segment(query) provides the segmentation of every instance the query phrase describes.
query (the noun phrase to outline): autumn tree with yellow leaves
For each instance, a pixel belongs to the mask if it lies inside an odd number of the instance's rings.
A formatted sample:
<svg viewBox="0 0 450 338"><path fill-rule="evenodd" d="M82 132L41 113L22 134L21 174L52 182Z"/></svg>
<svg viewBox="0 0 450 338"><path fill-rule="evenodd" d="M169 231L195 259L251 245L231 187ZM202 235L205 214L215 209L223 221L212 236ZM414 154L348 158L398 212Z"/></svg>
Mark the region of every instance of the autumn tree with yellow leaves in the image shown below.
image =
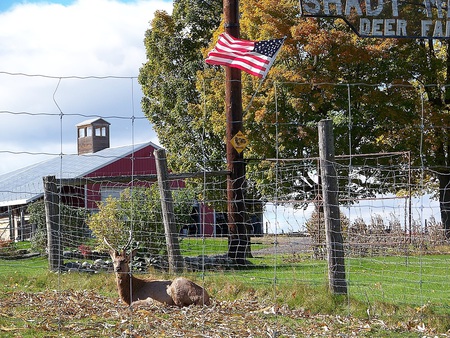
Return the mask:
<svg viewBox="0 0 450 338"><path fill-rule="evenodd" d="M333 119L336 154L360 154L390 151L411 151L412 165L433 169L426 178L436 179L440 187L441 216L447 236L450 237L450 179L449 171L450 141L448 136L450 93L450 53L447 40L387 39L360 38L339 18L305 18L300 16L299 2L292 0L247 0L240 3L240 30L242 39L257 40L287 37L274 65L260 88L258 79L244 73L242 79L244 110L252 99L252 103L244 113L244 131L250 143L245 150L249 187L254 195L271 193L264 184L266 178L252 174L274 165L263 160L269 158L305 158L318 155L317 122L325 118ZM174 2L173 13L157 12L146 34L147 61L141 69L139 78L144 93L143 110L153 125L163 146L168 150L170 166L175 170L186 171L201 168L208 170L225 168L225 150L224 73L222 67L210 67L203 62L223 28L221 21L222 1L212 0L199 1L181 0ZM378 192L374 187L370 194Z"/></svg>

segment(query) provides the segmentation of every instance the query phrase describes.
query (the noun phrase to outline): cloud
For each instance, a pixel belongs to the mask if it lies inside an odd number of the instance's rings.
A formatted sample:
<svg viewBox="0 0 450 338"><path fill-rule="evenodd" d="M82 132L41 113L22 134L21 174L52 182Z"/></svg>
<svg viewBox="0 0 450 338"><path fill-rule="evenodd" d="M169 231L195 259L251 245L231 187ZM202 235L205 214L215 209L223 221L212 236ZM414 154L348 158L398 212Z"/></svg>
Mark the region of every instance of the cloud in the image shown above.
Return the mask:
<svg viewBox="0 0 450 338"><path fill-rule="evenodd" d="M170 13L172 8L172 1L142 1L126 2L107 0L78 0L69 5L43 3L26 3L14 6L9 10L0 14L0 116L0 174L46 158L47 154L72 153L76 151L76 124L94 116L102 116L111 123L111 146L152 141L157 142L157 138L140 108L141 90L136 78L140 67L146 60L143 39L156 10L165 10ZM34 155L17 155L24 152Z"/></svg>
<svg viewBox="0 0 450 338"><path fill-rule="evenodd" d="M76 75L80 76L97 75L128 75L137 73L136 62L140 63L145 62L145 53L143 47L144 34L155 11L159 9L164 9L170 12L172 3L163 1L140 1L129 3L107 0L80 0L71 5L67 6L56 4L26 4L17 6L11 11L3 13L0 17L0 56L2 60L2 68L6 68L12 72L21 72L59 76Z"/></svg>

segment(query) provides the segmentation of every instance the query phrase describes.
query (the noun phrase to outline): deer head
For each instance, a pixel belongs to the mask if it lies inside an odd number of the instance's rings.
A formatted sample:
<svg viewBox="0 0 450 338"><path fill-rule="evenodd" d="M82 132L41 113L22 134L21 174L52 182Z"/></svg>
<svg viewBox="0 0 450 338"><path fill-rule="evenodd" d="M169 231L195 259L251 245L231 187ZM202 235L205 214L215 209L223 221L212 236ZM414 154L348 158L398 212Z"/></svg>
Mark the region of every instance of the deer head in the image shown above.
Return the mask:
<svg viewBox="0 0 450 338"><path fill-rule="evenodd" d="M113 262L114 272L119 273L129 273L130 271L129 263L130 263L137 249L132 250L128 255L127 250L131 247L132 237L131 230L129 239L127 243L120 252L112 247L112 246L104 236L104 243L110 248L109 252Z"/></svg>

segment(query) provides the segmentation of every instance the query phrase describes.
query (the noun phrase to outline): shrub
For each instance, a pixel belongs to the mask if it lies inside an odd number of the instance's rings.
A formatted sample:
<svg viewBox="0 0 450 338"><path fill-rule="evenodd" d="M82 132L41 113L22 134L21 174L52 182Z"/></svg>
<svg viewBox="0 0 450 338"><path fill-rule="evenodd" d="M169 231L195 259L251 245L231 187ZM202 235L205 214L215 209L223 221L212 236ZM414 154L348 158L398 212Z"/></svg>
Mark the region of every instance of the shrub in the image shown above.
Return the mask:
<svg viewBox="0 0 450 338"><path fill-rule="evenodd" d="M107 248L102 239L106 237L109 243L115 248L123 247L128 240L129 236L129 231L132 230L134 240L138 242L142 253L152 256L166 253L166 245L165 236L159 191L157 185L154 184L149 187L140 187L128 188L123 191L119 198L108 197L105 201L98 204L98 212L90 216L88 220L88 225L97 240L99 250L106 250ZM194 193L191 189L173 190L174 211L176 223L179 229L184 225L192 221L190 214L194 200Z"/></svg>
<svg viewBox="0 0 450 338"><path fill-rule="evenodd" d="M61 204L60 207L60 223L62 246L70 248L76 248L86 240L90 235L85 220L88 211L84 208L77 208ZM43 200L39 200L29 205L27 211L30 216L29 222L36 225L36 230L31 239L33 249L40 252L44 252L47 245L47 233L45 209L45 205Z"/></svg>
<svg viewBox="0 0 450 338"><path fill-rule="evenodd" d="M314 254L315 258L324 259L326 256L326 243L325 220L323 211L316 207L311 216L305 224L312 241ZM340 212L341 230L344 240L346 239L346 235L349 224L349 220L344 214Z"/></svg>

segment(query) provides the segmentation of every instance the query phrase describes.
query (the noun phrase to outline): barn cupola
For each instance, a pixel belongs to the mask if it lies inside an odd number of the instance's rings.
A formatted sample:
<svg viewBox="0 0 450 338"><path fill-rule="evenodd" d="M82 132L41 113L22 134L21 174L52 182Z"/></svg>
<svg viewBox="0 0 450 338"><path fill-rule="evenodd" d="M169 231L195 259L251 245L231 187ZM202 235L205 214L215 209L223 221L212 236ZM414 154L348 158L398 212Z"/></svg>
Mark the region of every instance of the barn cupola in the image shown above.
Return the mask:
<svg viewBox="0 0 450 338"><path fill-rule="evenodd" d="M109 129L110 123L101 118L97 118L95 119L87 120L77 124L77 133L78 155L98 152L99 151L110 147L110 138Z"/></svg>

